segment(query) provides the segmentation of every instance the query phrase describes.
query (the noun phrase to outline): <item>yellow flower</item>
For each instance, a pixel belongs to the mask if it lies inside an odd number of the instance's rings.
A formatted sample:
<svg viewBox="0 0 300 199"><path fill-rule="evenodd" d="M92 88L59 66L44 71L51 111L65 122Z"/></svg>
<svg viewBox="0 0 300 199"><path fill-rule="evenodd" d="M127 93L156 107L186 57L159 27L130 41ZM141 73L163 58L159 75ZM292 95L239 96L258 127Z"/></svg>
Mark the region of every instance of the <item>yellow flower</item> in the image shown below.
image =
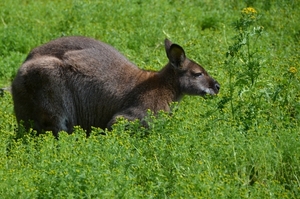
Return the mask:
<svg viewBox="0 0 300 199"><path fill-rule="evenodd" d="M246 7L248 8L244 8L242 11L243 14L247 14L248 16L248 14L252 15L257 13L257 11L252 7Z"/></svg>
<svg viewBox="0 0 300 199"><path fill-rule="evenodd" d="M296 67L290 67L289 72L294 74L298 72L297 71Z"/></svg>

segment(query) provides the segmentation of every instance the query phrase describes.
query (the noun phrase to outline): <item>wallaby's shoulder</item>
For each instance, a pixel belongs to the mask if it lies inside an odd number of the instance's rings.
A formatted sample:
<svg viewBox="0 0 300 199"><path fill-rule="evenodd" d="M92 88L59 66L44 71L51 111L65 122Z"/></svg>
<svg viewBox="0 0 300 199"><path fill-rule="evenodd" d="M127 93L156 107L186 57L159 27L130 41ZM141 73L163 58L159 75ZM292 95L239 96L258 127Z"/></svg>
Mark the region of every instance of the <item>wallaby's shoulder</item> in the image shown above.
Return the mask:
<svg viewBox="0 0 300 199"><path fill-rule="evenodd" d="M51 41L35 48L32 50L26 59L26 61L35 57L47 55L48 56L53 56L62 59L64 55L68 52L73 51L87 49L89 49L102 50L108 49L112 48L108 45L95 39L82 36L65 36L67 37L62 37Z"/></svg>

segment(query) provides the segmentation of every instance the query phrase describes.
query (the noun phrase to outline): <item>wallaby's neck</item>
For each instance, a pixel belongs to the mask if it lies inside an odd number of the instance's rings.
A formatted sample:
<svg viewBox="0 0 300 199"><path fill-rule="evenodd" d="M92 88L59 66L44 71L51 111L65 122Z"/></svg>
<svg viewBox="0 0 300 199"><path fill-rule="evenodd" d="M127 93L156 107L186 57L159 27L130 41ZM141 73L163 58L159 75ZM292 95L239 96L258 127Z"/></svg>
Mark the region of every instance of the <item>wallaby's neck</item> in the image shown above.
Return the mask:
<svg viewBox="0 0 300 199"><path fill-rule="evenodd" d="M179 76L178 71L174 70L173 66L169 63L157 73L157 75L162 87L169 92L170 97L172 97L172 101L178 101L182 98L183 94L181 91L180 87Z"/></svg>

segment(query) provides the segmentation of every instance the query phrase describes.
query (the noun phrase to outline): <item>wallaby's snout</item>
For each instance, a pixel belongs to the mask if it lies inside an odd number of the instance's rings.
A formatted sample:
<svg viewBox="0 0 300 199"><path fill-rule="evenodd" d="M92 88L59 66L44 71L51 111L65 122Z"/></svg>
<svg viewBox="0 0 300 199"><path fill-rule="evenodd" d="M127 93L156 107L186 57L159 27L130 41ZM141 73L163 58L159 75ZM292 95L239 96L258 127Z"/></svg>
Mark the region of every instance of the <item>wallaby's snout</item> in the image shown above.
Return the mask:
<svg viewBox="0 0 300 199"><path fill-rule="evenodd" d="M205 94L216 95L218 94L220 89L220 85L216 80L211 77L210 78L211 83L210 85L208 89L207 88L207 93Z"/></svg>
<svg viewBox="0 0 300 199"><path fill-rule="evenodd" d="M216 81L215 80L215 85L214 86L215 90L215 94L218 94L220 89L220 84Z"/></svg>

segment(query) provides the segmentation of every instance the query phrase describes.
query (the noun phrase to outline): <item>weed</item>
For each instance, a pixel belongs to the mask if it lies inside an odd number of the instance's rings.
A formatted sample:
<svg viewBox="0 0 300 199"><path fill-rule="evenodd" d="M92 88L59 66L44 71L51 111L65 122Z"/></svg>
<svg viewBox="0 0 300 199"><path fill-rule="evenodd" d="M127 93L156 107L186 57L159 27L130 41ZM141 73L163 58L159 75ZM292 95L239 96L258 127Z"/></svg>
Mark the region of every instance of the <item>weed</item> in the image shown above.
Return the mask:
<svg viewBox="0 0 300 199"><path fill-rule="evenodd" d="M85 35L104 41L114 46L132 61L142 68L159 70L167 61L163 47L163 40L167 37L183 46L190 58L202 64L221 85L219 96L203 98L187 96L178 104L173 105L172 114L160 113L156 117L150 113L144 122L148 125L148 129L141 127L140 121L129 122L121 119L110 132L105 129L94 128L88 139L83 129L76 127L72 135L62 132L57 140L50 133L34 136L21 129L17 131L11 94L3 90L0 95L0 198L271 198L296 198L300 195L299 170L300 131L299 122L300 117L299 38L299 1L266 1L262 2L253 0L241 1L161 1L157 0L133 1L124 0L114 1L36 1L6 0L0 3L0 57L0 88L9 87L11 81L30 50L36 46L63 35Z"/></svg>

